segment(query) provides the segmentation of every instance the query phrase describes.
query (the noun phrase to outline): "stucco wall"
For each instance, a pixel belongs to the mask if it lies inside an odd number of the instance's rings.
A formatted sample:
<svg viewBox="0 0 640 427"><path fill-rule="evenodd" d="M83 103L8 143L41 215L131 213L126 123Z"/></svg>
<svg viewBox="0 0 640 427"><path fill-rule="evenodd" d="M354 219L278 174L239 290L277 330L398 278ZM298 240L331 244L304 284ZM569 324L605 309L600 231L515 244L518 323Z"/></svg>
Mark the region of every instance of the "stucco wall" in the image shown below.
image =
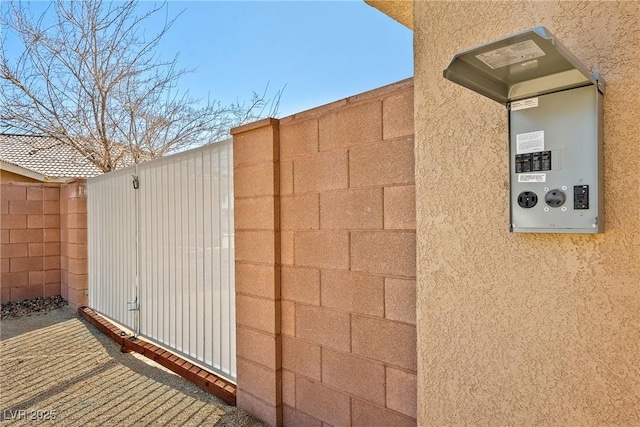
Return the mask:
<svg viewBox="0 0 640 427"><path fill-rule="evenodd" d="M635 425L640 423L640 166L640 95L640 3L636 2L415 2L414 7L418 306L418 421L420 425L464 424L608 424ZM590 69L603 73L608 85L605 97L605 193L606 233L599 235L514 234L508 232L508 170L507 117L505 107L443 79L441 74L454 52L538 25L544 25Z"/></svg>

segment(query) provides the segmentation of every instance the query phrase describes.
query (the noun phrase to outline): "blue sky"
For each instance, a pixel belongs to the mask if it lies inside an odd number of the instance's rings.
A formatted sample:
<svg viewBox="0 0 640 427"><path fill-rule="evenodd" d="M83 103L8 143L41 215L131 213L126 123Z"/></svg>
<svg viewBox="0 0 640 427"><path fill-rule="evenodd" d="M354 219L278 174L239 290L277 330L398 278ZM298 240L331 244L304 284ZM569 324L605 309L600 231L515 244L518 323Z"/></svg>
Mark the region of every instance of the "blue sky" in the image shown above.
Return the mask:
<svg viewBox="0 0 640 427"><path fill-rule="evenodd" d="M190 2L173 1L169 3L169 14L175 14L184 11L172 28L164 44L166 52L180 51L179 62L185 66L199 68L195 73L183 79L183 85L200 97L209 94L225 103L250 97L252 90L261 91L268 85L274 91L286 86L280 109L282 117L409 77L413 75L412 32L362 1L335 1L313 2L296 1L224 2L212 1Z"/></svg>
<svg viewBox="0 0 640 427"><path fill-rule="evenodd" d="M318 106L410 77L413 73L412 32L362 1L174 1L167 2L169 18L182 13L162 42L160 54L170 59L179 52L178 65L185 68L196 68L195 72L180 79L180 90L189 90L191 97L205 98L209 96L226 104L239 100L249 100L253 91L262 92L268 84L271 94L287 85L280 104L280 117ZM147 30L153 33L163 24L164 14L158 14L152 21L146 21ZM44 10L46 3L32 4L32 11ZM152 4L143 2L138 6L144 9Z"/></svg>

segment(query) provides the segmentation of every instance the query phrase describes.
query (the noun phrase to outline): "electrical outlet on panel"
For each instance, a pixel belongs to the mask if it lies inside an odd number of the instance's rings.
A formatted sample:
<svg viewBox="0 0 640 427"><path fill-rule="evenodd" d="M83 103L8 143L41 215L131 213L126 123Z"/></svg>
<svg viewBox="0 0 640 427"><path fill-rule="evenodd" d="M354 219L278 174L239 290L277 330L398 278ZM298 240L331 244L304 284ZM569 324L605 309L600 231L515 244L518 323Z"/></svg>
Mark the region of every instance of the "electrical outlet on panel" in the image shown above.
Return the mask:
<svg viewBox="0 0 640 427"><path fill-rule="evenodd" d="M579 185L574 187L574 210L585 210L589 209L589 185Z"/></svg>

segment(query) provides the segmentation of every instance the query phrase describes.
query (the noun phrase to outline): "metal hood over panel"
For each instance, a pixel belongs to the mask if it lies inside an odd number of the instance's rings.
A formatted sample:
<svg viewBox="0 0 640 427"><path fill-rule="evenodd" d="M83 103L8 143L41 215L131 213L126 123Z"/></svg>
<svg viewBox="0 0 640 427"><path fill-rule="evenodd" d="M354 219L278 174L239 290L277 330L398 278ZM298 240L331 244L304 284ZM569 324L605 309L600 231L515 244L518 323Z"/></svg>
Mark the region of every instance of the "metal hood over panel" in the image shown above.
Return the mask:
<svg viewBox="0 0 640 427"><path fill-rule="evenodd" d="M488 43L456 53L443 74L445 78L505 105L512 101L533 97L562 90L591 85L595 85L604 94L604 82L598 80L598 74L591 75L582 63L570 52L544 27L537 27Z"/></svg>

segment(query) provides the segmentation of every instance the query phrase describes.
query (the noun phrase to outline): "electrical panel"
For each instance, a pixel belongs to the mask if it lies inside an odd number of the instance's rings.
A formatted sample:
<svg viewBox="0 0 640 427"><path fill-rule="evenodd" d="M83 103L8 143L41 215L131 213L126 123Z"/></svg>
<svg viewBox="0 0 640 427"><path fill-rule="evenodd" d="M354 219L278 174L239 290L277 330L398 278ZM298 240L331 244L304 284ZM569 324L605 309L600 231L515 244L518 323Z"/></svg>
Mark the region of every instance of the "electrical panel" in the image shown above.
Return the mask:
<svg viewBox="0 0 640 427"><path fill-rule="evenodd" d="M514 232L557 233L596 233L604 231L603 201L602 102L605 85L601 75L588 73L583 65L543 27L538 27L508 37L457 53L444 73L444 77L504 105L507 109L509 128L510 210L510 230Z"/></svg>

